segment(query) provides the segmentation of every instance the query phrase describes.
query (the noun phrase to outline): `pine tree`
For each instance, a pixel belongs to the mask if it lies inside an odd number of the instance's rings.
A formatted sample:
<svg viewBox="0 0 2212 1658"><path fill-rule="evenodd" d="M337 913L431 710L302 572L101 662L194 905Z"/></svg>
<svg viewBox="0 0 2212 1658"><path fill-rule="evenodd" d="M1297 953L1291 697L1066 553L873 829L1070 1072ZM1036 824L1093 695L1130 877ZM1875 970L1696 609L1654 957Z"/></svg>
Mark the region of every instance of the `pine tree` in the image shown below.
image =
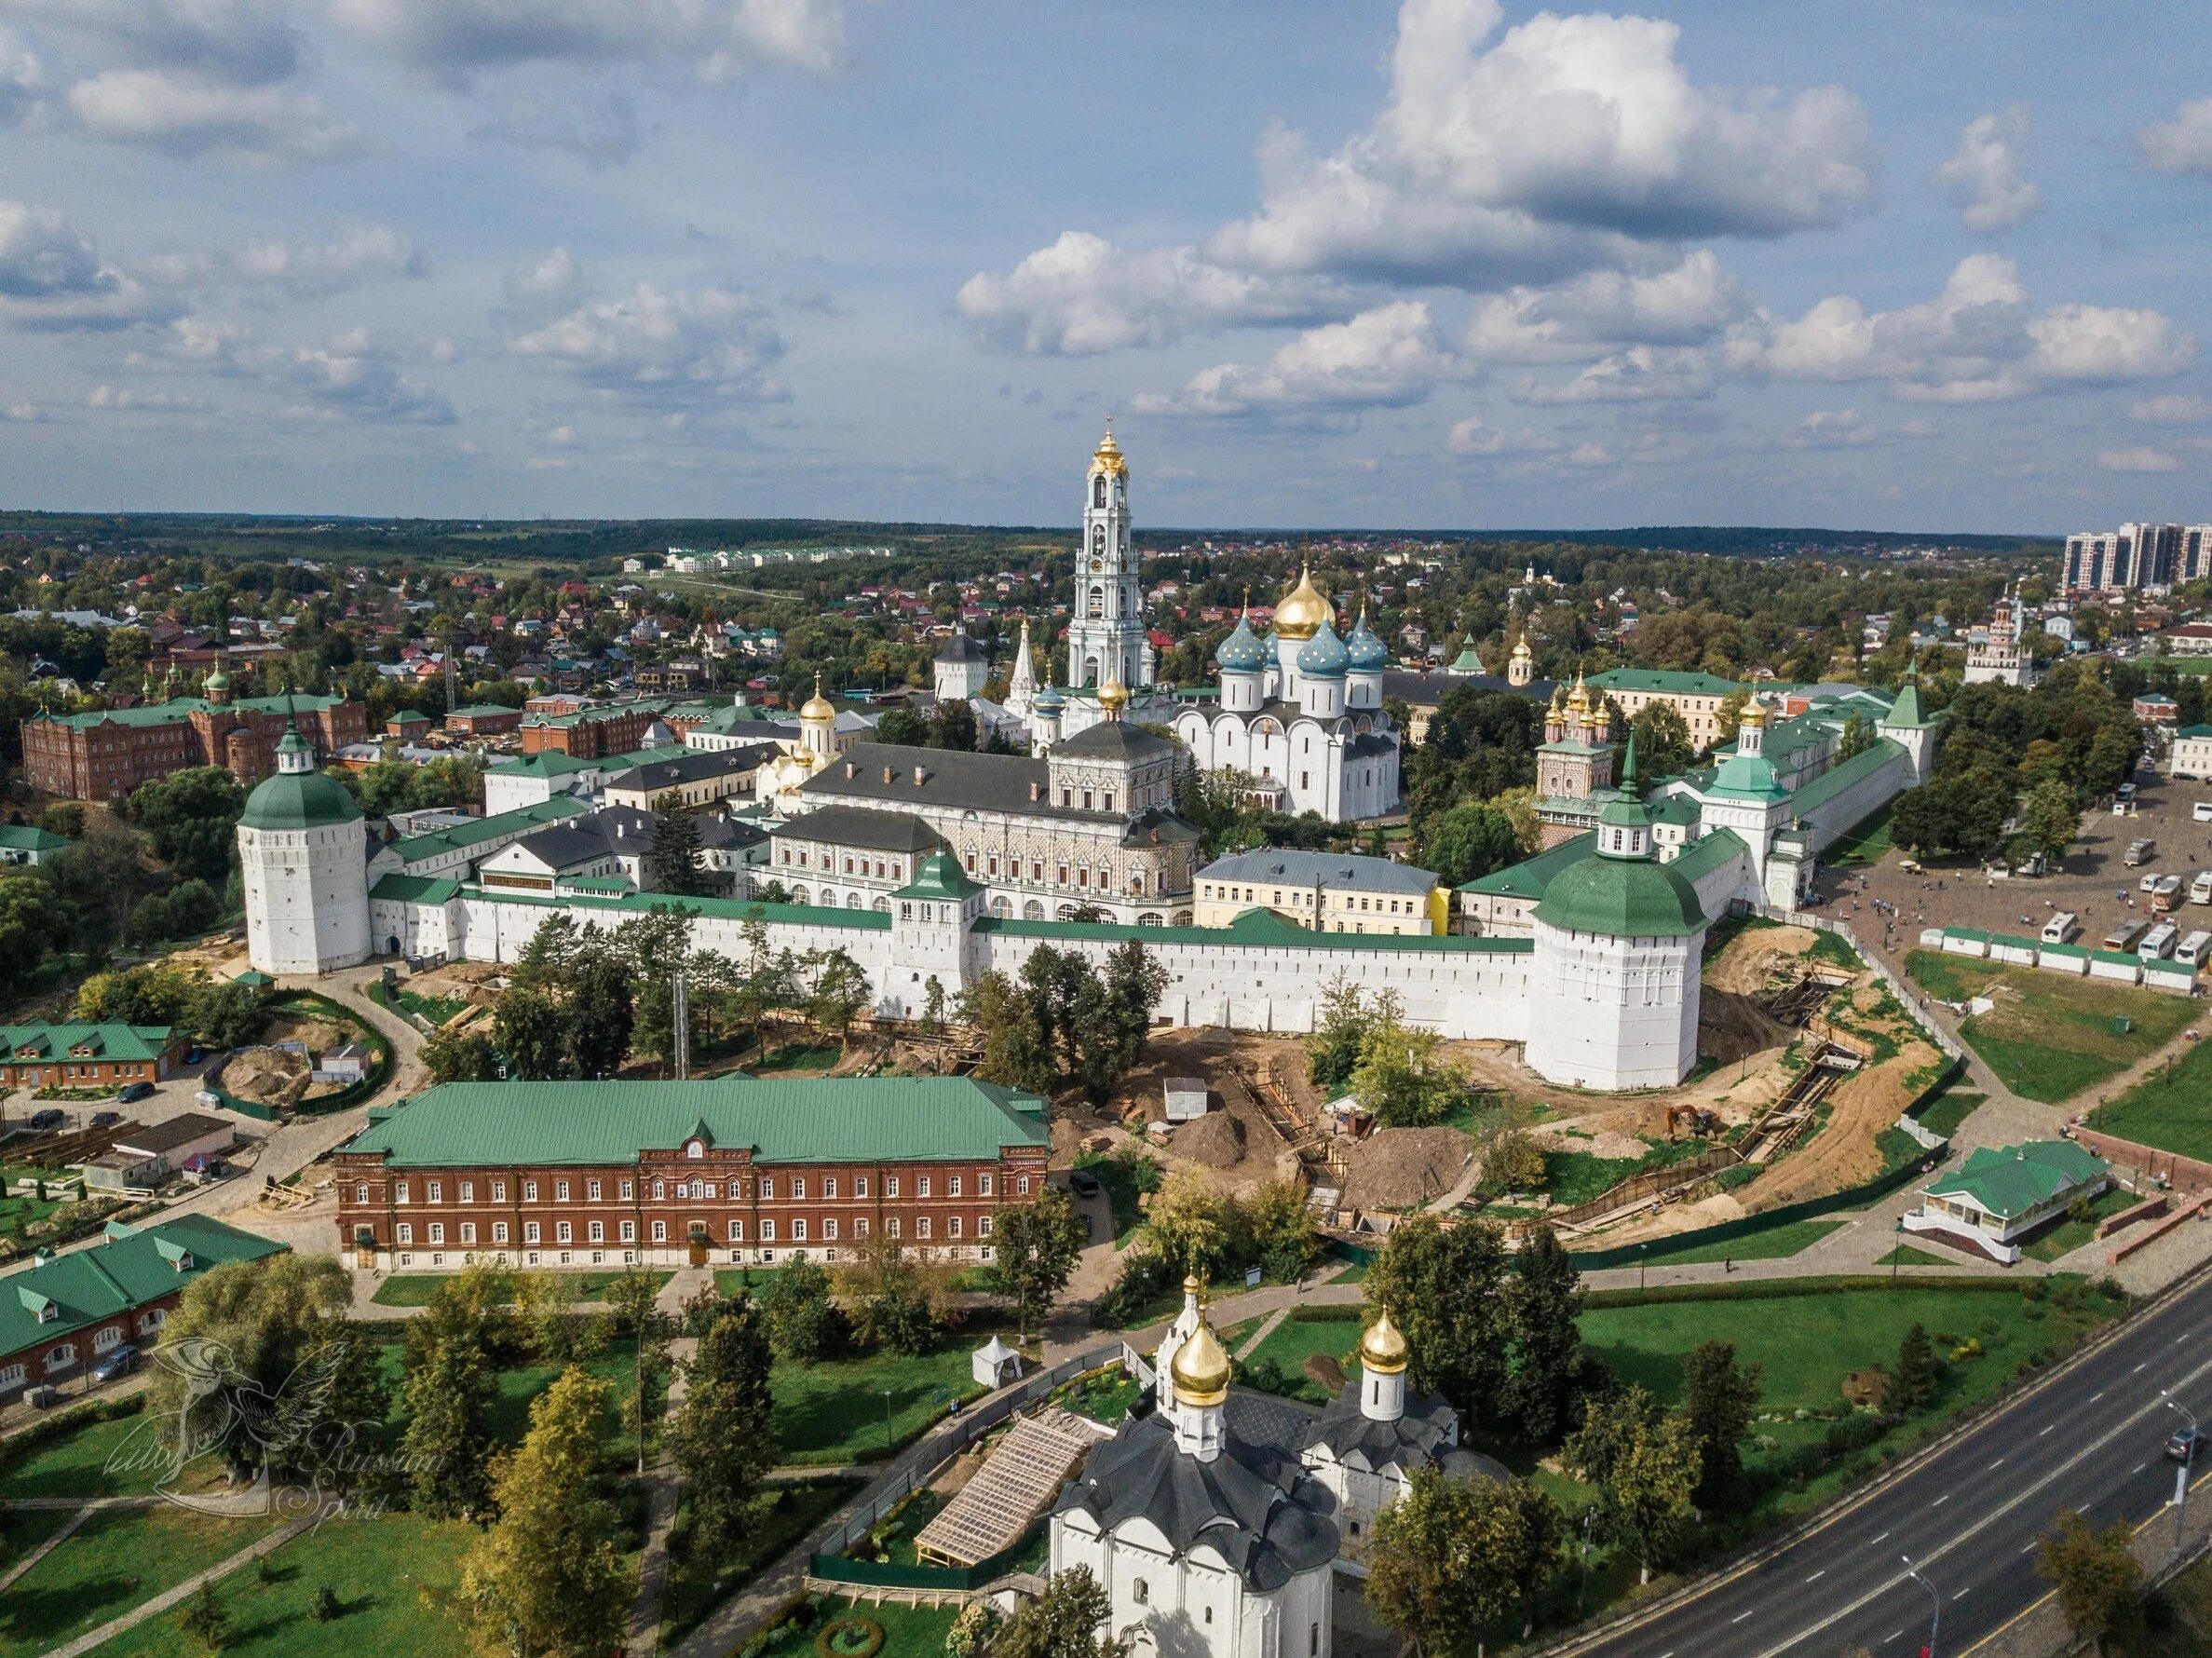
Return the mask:
<svg viewBox="0 0 2212 1658"><path fill-rule="evenodd" d="M1738 1368L1733 1344L1708 1340L1691 1351L1683 1361L1685 1394L1682 1411L1699 1450L1701 1461L1695 1500L1710 1509L1732 1496L1742 1475L1740 1442L1748 1430L1758 1398L1760 1367Z"/></svg>
<svg viewBox="0 0 2212 1658"><path fill-rule="evenodd" d="M667 794L656 800L653 816L653 842L645 865L649 886L656 890L684 896L702 895L709 890L708 875L703 868L699 831L689 808L676 795Z"/></svg>
<svg viewBox="0 0 2212 1658"><path fill-rule="evenodd" d="M228 1643L229 1632L227 1613L216 1593L212 1578L202 1581L197 1592L185 1601L179 1614L179 1625L182 1632L208 1654L220 1653Z"/></svg>
<svg viewBox="0 0 2212 1658"><path fill-rule="evenodd" d="M668 1446L684 1476L694 1519L692 1546L703 1560L719 1561L730 1556L753 1518L762 1477L775 1461L777 1447L771 1424L770 1356L765 1320L755 1304L742 1295L721 1304L685 1367L685 1396L672 1425Z"/></svg>
<svg viewBox="0 0 2212 1658"><path fill-rule="evenodd" d="M621 1644L634 1589L621 1553L622 1524L619 1510L601 1490L598 1434L610 1405L608 1385L572 1366L532 1403L529 1432L519 1447L495 1462L493 1498L499 1518L462 1561L460 1597L472 1611L482 1647L491 1651L540 1654L606 1651Z"/></svg>
<svg viewBox="0 0 2212 1658"><path fill-rule="evenodd" d="M1902 1339L1897 1357L1895 1379L1890 1400L1898 1410L1908 1413L1921 1408L1932 1401L1939 1379L1938 1363L1930 1336L1922 1324L1916 1322Z"/></svg>

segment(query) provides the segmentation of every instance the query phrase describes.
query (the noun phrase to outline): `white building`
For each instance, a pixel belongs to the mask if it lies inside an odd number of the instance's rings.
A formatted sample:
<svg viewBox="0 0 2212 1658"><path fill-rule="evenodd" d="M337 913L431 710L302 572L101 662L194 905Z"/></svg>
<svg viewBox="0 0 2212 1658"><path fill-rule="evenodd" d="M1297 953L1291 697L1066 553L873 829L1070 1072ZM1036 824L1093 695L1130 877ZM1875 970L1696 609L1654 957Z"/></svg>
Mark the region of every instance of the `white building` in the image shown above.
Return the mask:
<svg viewBox="0 0 2212 1658"><path fill-rule="evenodd" d="M1329 1658L1333 1645L1332 1592L1339 1542L1330 1491L1301 1465L1298 1449L1275 1420L1286 1407L1229 1389L1230 1358L1196 1303L1196 1284L1190 1283L1185 1312L1157 1357L1166 1406L1151 1414L1125 1420L1063 1495L1049 1525L1051 1571L1086 1568L1106 1591L1109 1605L1107 1628L1144 1658Z"/></svg>
<svg viewBox="0 0 2212 1658"><path fill-rule="evenodd" d="M1109 423L1087 472L1081 548L1078 554L1073 620L1068 633L1068 683L1076 687L1099 686L1115 680L1127 687L1148 687L1155 682L1157 662L1147 634L1131 533L1128 466L1114 439Z"/></svg>
<svg viewBox="0 0 2212 1658"><path fill-rule="evenodd" d="M1245 615L1215 653L1222 678L1219 709L1187 708L1176 714L1174 729L1201 769L1238 774L1256 805L1296 815L1311 810L1329 822L1351 822L1381 815L1396 807L1399 795L1400 741L1392 721L1381 705L1388 648L1367 627L1364 612L1348 638L1339 639L1332 625L1333 606L1312 585L1310 568L1276 609L1272 640L1259 640Z"/></svg>
<svg viewBox="0 0 2212 1658"><path fill-rule="evenodd" d="M939 700L969 700L980 696L989 676L988 652L963 630L957 631L938 651L934 663L934 690Z"/></svg>
<svg viewBox="0 0 2212 1658"><path fill-rule="evenodd" d="M2034 685L2039 674L2026 645L2025 605L2010 587L1995 606L1985 642L1970 646L1963 675L1965 684L1994 683L2024 687Z"/></svg>
<svg viewBox="0 0 2212 1658"><path fill-rule="evenodd" d="M371 955L363 814L345 786L317 770L312 750L293 726L278 742L276 754L277 771L250 794L237 831L250 959L253 968L268 974L320 974L358 964Z"/></svg>

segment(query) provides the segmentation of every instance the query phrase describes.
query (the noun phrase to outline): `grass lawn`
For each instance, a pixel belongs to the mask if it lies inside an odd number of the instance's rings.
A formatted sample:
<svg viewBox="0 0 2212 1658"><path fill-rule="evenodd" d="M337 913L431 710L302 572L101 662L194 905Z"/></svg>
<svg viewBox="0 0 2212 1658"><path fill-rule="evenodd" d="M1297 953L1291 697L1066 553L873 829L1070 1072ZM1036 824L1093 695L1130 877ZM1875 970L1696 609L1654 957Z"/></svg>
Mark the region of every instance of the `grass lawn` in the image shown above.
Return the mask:
<svg viewBox="0 0 2212 1658"><path fill-rule="evenodd" d="M1981 1092L1954 1084L1942 1092L1915 1118L1920 1126L1947 1139L1953 1138L1965 1119L1976 1108L1986 1102L1987 1095Z"/></svg>
<svg viewBox="0 0 2212 1658"><path fill-rule="evenodd" d="M1314 1404L1325 1404L1331 1395L1307 1376L1303 1367L1310 1357L1323 1356L1344 1363L1353 1354L1360 1341L1364 1326L1357 1309L1348 1309L1346 1317L1311 1320L1286 1318L1238 1369L1242 1373L1262 1363L1273 1363L1292 1385L1289 1395ZM1356 1370L1356 1362L1346 1366Z"/></svg>
<svg viewBox="0 0 2212 1658"><path fill-rule="evenodd" d="M7 1195L0 1198L0 1235L20 1234L25 1226L47 1219L61 1204L60 1195L38 1198L36 1180L47 1178L50 1194L61 1190L56 1171L39 1171L20 1167L0 1169Z"/></svg>
<svg viewBox="0 0 2212 1658"><path fill-rule="evenodd" d="M1739 1261L1782 1258L1797 1255L1848 1222L1840 1220L1816 1219L1793 1222L1729 1242L1693 1244L1670 1250L1665 1240L1653 1240L1648 1257L1649 1264L1684 1265L1732 1260Z"/></svg>
<svg viewBox="0 0 2212 1658"><path fill-rule="evenodd" d="M1909 1244L1900 1244L1877 1259L1876 1266L1947 1266L1957 1264L1954 1260L1940 1257Z"/></svg>
<svg viewBox="0 0 2212 1658"><path fill-rule="evenodd" d="M1964 1001L1977 996L1993 996L1997 1004L1989 1012L1963 1021L1960 1032L2008 1087L2031 1099L2057 1105L2115 1075L2164 1046L2195 1016L2192 999L2094 979L2078 979L2030 967L1917 950L1907 956L1907 972L1921 986L1943 1000ZM2123 1014L2133 1023L2126 1036L2114 1034L2113 1019Z"/></svg>
<svg viewBox="0 0 2212 1658"><path fill-rule="evenodd" d="M441 1273L401 1274L386 1277L371 1298L379 1305L408 1308L427 1306L439 1285L450 1282L454 1274ZM569 1271L546 1274L570 1286L570 1299L580 1302L602 1300L607 1288L625 1275L618 1271ZM650 1272L657 1290L668 1282L674 1272L664 1270Z"/></svg>
<svg viewBox="0 0 2212 1658"><path fill-rule="evenodd" d="M2137 1194L2114 1186L2090 1203L2088 1219L2078 1221L2070 1217L2022 1248L2024 1256L2049 1263L2094 1240L2097 1224L2143 1200Z"/></svg>
<svg viewBox="0 0 2212 1658"><path fill-rule="evenodd" d="M5 1464L6 1493L12 1498L91 1497L143 1494L153 1489L170 1465L153 1453L154 1424L142 1413L89 1424L34 1449L20 1461ZM111 1457L119 1464L113 1473L107 1469Z"/></svg>
<svg viewBox="0 0 2212 1658"><path fill-rule="evenodd" d="M1829 867L1868 866L1879 863L1891 849L1891 825L1894 806L1893 802L1851 829L1822 854L1822 862Z"/></svg>
<svg viewBox="0 0 2212 1658"><path fill-rule="evenodd" d="M965 1401L982 1393L970 1373L970 1354L984 1337L979 1332L967 1332L934 1352L917 1356L887 1352L800 1365L777 1363L771 1378L776 1426L786 1464L832 1465L879 1459L914 1437L943 1415L949 1398Z"/></svg>
<svg viewBox="0 0 2212 1658"><path fill-rule="evenodd" d="M487 1414L487 1425L494 1437L503 1443L518 1443L527 1432L529 1405L561 1375L563 1366L545 1364L525 1364L501 1371L496 1378L497 1391ZM624 1461L635 1461L636 1442L621 1426L620 1410L636 1386L635 1356L629 1342L617 1342L612 1348L583 1363L584 1370L609 1383L612 1393L599 1434L603 1446ZM382 1347L378 1357L393 1389L393 1421L404 1421L404 1350L396 1343Z"/></svg>
<svg viewBox="0 0 2212 1658"><path fill-rule="evenodd" d="M464 999L424 996L403 987L396 993L400 1007L437 1025L441 1025L464 1012L470 1004Z"/></svg>
<svg viewBox="0 0 2212 1658"><path fill-rule="evenodd" d="M697 1625L706 1614L794 1544L806 1538L862 1488L863 1481L835 1478L776 1486L773 1502L735 1556L719 1562L704 1560L689 1545L691 1524L688 1505L680 1510L671 1540L671 1574L664 1604L660 1638L664 1650Z"/></svg>
<svg viewBox="0 0 2212 1658"><path fill-rule="evenodd" d="M2109 1134L2187 1156L2212 1159L2212 1043L2199 1043L2172 1064L2137 1083L2124 1094L2090 1115L2090 1126Z"/></svg>
<svg viewBox="0 0 2212 1658"><path fill-rule="evenodd" d="M1117 1365L1070 1385L1058 1402L1072 1412L1108 1425L1120 1423L1143 1391L1134 1378Z"/></svg>
<svg viewBox="0 0 2212 1658"><path fill-rule="evenodd" d="M1615 1185L1632 1176L1691 1159L1710 1148L1706 1142L1689 1138L1654 1146L1644 1158L1606 1159L1585 1152L1546 1150L1546 1189L1555 1205L1570 1206L1592 1201Z"/></svg>
<svg viewBox="0 0 2212 1658"><path fill-rule="evenodd" d="M836 1064L842 1051L839 1044L806 1045L794 1043L782 1045L744 1067L757 1076L797 1072L826 1072Z"/></svg>
<svg viewBox="0 0 2212 1658"><path fill-rule="evenodd" d="M372 1516L332 1518L268 1556L274 1581L265 1583L250 1567L229 1576L217 1588L231 1628L224 1652L249 1658L323 1658L333 1651L405 1652L412 1658L467 1658L470 1646L456 1623L443 1609L424 1603L422 1590L449 1590L458 1583L460 1559L482 1534L464 1522L440 1523L401 1512ZM164 1658L191 1650L174 1610L137 1626L99 1650L103 1658ZM336 1596L342 1613L327 1624L313 1616L319 1592L326 1586Z"/></svg>
<svg viewBox="0 0 2212 1658"><path fill-rule="evenodd" d="M214 1518L165 1503L151 1508L105 1510L96 1515L0 1597L0 1658L27 1658L96 1627L245 1547L282 1523L275 1517Z"/></svg>

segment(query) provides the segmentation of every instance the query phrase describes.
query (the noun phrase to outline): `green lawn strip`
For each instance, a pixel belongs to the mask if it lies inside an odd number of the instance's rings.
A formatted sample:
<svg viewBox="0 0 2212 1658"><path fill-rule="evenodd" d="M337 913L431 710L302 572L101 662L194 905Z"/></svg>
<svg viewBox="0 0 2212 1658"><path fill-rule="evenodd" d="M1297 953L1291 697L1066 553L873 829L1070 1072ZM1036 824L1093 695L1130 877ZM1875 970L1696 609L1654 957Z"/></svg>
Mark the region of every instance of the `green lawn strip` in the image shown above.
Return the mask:
<svg viewBox="0 0 2212 1658"><path fill-rule="evenodd" d="M371 1298L379 1305L408 1308L427 1306L439 1286L451 1281L453 1274L426 1273L418 1274L396 1274L384 1279ZM620 1271L560 1271L545 1274L567 1285L572 1301L597 1301L604 1298L606 1289L625 1276ZM673 1277L673 1271L663 1270L650 1273L657 1290Z"/></svg>
<svg viewBox="0 0 2212 1658"><path fill-rule="evenodd" d="M945 1413L947 1394L963 1402L983 1393L969 1370L970 1352L985 1337L970 1330L935 1352L918 1356L886 1352L799 1365L779 1362L771 1376L776 1427L785 1463L821 1466L880 1459L916 1435Z"/></svg>
<svg viewBox="0 0 2212 1658"><path fill-rule="evenodd" d="M1926 1130L1947 1139L1954 1137L1965 1119L1987 1100L1987 1095L1979 1091L1953 1086L1941 1093L1914 1119Z"/></svg>
<svg viewBox="0 0 2212 1658"><path fill-rule="evenodd" d="M231 1574L217 1588L231 1631L224 1651L246 1658L324 1658L335 1651L409 1654L409 1658L467 1658L470 1649L462 1628L445 1607L426 1603L424 1592L450 1591L457 1584L460 1560L482 1534L465 1522L433 1522L402 1511L386 1514L332 1517L268 1556L271 1581L265 1583L251 1567ZM180 1608L145 1622L100 1648L102 1658L163 1658L193 1650L178 1624ZM330 1623L319 1622L314 1613L319 1593L326 1586L337 1599L341 1613Z"/></svg>
<svg viewBox="0 0 2212 1658"><path fill-rule="evenodd" d="M0 1574L10 1570L69 1522L75 1511L64 1509L17 1510L0 1515Z"/></svg>
<svg viewBox="0 0 2212 1658"><path fill-rule="evenodd" d="M1797 1255L1848 1222L1833 1219L1815 1219L1789 1223L1728 1242L1704 1244L1669 1250L1664 1240L1654 1240L1647 1259L1650 1265L1683 1265L1782 1258Z"/></svg>
<svg viewBox="0 0 2212 1658"><path fill-rule="evenodd" d="M943 1658L945 1643L957 1610L956 1607L906 1606L889 1602L878 1605L831 1597L814 1597L815 1620L805 1629L787 1624L761 1638L759 1646L747 1645L760 1658L815 1658L815 1634L823 1624L848 1617L871 1621L883 1628L886 1639L876 1658Z"/></svg>
<svg viewBox="0 0 2212 1658"><path fill-rule="evenodd" d="M2103 981L2056 974L2038 968L1920 950L1907 956L1907 972L1929 993L1949 1002L1993 995L1996 1008L1962 1022L1961 1033L2007 1086L2028 1098L2057 1104L2118 1074L2169 1042L2196 1014L2192 999ZM2131 1024L2125 1035L2114 1031L2117 1016Z"/></svg>
<svg viewBox="0 0 2212 1658"><path fill-rule="evenodd" d="M2088 1218L2077 1221L2070 1216L2023 1247L2023 1254L2031 1258L2049 1263L2095 1240L2096 1226L2111 1216L2143 1201L2139 1194L2114 1186L2090 1203Z"/></svg>
<svg viewBox="0 0 2212 1658"><path fill-rule="evenodd" d="M1822 863L1830 868L1863 866L1878 863L1891 849L1891 827L1894 806L1893 801L1849 830L1822 854Z"/></svg>
<svg viewBox="0 0 2212 1658"><path fill-rule="evenodd" d="M2137 1083L2118 1099L2091 1113L2088 1126L2113 1135L2186 1156L2212 1159L2212 1043L2198 1043L2174 1062Z"/></svg>
<svg viewBox="0 0 2212 1658"><path fill-rule="evenodd" d="M1901 1244L1876 1259L1875 1266L1954 1266L1958 1262L1940 1257L1908 1244Z"/></svg>
<svg viewBox="0 0 2212 1658"><path fill-rule="evenodd" d="M111 1509L96 1514L0 1597L0 1658L28 1658L104 1624L257 1541L283 1522L277 1517L216 1518L166 1503L141 1509Z"/></svg>
<svg viewBox="0 0 2212 1658"><path fill-rule="evenodd" d="M1571 1206L1591 1201L1629 1176L1685 1162L1710 1148L1705 1143L1689 1138L1655 1146L1643 1158L1606 1159L1588 1153L1546 1149L1545 1158L1547 1175L1546 1189L1555 1206Z"/></svg>
<svg viewBox="0 0 2212 1658"><path fill-rule="evenodd" d="M470 1004L463 999L429 997L402 988L398 993L397 999L402 1009L428 1021L435 1026L441 1026L468 1009Z"/></svg>
<svg viewBox="0 0 2212 1658"><path fill-rule="evenodd" d="M664 1651L690 1631L717 1605L743 1587L754 1575L820 1527L865 1484L856 1479L830 1478L772 1487L772 1502L753 1526L748 1528L743 1545L733 1557L715 1562L702 1558L689 1545L691 1521L688 1504L679 1512L670 1544L671 1571L664 1603L660 1639Z"/></svg>
<svg viewBox="0 0 2212 1658"><path fill-rule="evenodd" d="M835 1066L842 1051L838 1044L821 1045L786 1044L743 1067L757 1075L770 1075L802 1071L824 1073Z"/></svg>
<svg viewBox="0 0 2212 1658"><path fill-rule="evenodd" d="M1264 1364L1274 1364L1289 1385L1288 1396L1323 1405L1332 1395L1306 1375L1304 1367L1309 1357L1324 1356L1343 1362L1348 1371L1356 1371L1356 1361L1350 1359L1361 1339L1363 1325L1359 1310L1347 1308L1343 1318L1286 1318L1238 1368L1240 1379L1248 1379L1254 1368Z"/></svg>
<svg viewBox="0 0 2212 1658"><path fill-rule="evenodd" d="M37 1446L18 1461L0 1461L7 1495L11 1498L100 1497L145 1494L170 1472L170 1463L159 1455L155 1439L155 1422L141 1413L87 1424L65 1435Z"/></svg>

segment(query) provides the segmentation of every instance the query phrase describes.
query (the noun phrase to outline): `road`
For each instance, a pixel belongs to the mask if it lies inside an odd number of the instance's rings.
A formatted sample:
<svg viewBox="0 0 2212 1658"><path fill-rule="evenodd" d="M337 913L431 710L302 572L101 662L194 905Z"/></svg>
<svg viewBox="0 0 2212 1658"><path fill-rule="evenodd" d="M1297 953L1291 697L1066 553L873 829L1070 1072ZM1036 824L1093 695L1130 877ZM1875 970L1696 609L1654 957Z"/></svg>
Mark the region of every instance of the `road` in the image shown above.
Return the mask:
<svg viewBox="0 0 2212 1658"><path fill-rule="evenodd" d="M2205 1276L2133 1320L2120 1335L2065 1373L1984 1420L1886 1487L1851 1504L1764 1558L1633 1624L1596 1634L1567 1649L1579 1658L1665 1658L1724 1653L1735 1658L1831 1658L1864 1648L1879 1658L1910 1658L1928 1638L1933 1607L1929 1593L1906 1576L1907 1555L1942 1597L1940 1655L1963 1654L2042 1597L2049 1585L2035 1575L2032 1554L2058 1509L2077 1508L2097 1525L2147 1519L2171 1500L2176 1466L2162 1456L2164 1440L2181 1420L2163 1404L2163 1388L2212 1426L2212 1276Z"/></svg>

